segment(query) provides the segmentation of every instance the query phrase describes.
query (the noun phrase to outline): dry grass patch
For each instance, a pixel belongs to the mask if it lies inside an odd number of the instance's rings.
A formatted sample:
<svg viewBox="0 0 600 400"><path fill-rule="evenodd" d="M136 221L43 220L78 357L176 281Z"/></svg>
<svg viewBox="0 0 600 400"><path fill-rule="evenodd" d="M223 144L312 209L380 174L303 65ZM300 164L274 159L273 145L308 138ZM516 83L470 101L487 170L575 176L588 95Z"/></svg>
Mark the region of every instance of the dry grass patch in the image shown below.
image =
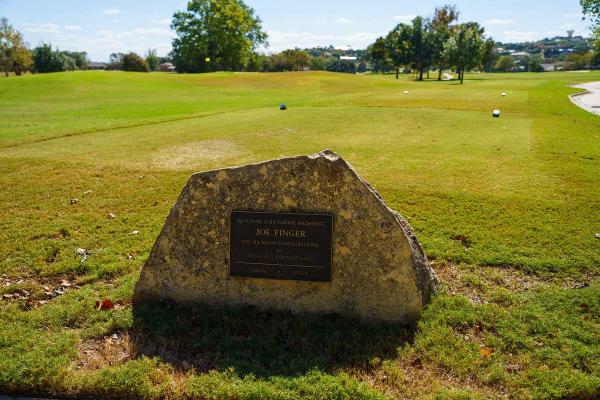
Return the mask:
<svg viewBox="0 0 600 400"><path fill-rule="evenodd" d="M202 140L199 141L176 145L163 148L153 156L149 162L144 162L140 167L147 167L159 169L174 170L188 170L196 168L201 168L207 164L222 160L233 159L244 156L244 150L240 148L237 144L227 140Z"/></svg>

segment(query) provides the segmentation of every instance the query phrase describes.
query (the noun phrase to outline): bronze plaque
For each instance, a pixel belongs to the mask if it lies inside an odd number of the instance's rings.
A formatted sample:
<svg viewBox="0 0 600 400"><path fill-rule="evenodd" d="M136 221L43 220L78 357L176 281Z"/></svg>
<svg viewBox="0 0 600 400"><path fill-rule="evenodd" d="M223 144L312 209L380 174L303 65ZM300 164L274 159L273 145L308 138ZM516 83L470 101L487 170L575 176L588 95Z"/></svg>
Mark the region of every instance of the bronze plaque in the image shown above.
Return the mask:
<svg viewBox="0 0 600 400"><path fill-rule="evenodd" d="M333 216L328 214L259 212L245 211L231 211L230 222L230 276L291 280L331 282L333 220Z"/></svg>

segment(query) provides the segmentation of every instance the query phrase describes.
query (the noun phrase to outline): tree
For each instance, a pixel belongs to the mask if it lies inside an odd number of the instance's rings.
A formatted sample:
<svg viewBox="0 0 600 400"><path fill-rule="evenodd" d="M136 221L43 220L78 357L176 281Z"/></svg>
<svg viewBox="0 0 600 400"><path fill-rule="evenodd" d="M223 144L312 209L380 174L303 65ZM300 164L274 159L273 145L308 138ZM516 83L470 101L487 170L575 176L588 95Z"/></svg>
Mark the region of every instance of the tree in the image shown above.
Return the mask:
<svg viewBox="0 0 600 400"><path fill-rule="evenodd" d="M544 70L543 66L542 65L542 59L540 55L537 55L532 57L529 61L528 70L531 72L543 72Z"/></svg>
<svg viewBox="0 0 600 400"><path fill-rule="evenodd" d="M284 62L287 70L302 70L309 65L310 59L309 54L301 50L296 48L297 49L289 49L284 51L280 53L285 60Z"/></svg>
<svg viewBox="0 0 600 400"><path fill-rule="evenodd" d="M174 63L178 72L206 72L220 70L236 70L241 69L258 46L266 43L267 35L262 29L262 24L260 18L254 15L254 10L246 5L242 0L190 0L185 11L176 12L173 17L172 27L177 35L172 44L173 49L172 54Z"/></svg>
<svg viewBox="0 0 600 400"><path fill-rule="evenodd" d="M582 7L584 16L586 16L596 25L600 25L600 0L579 0Z"/></svg>
<svg viewBox="0 0 600 400"><path fill-rule="evenodd" d="M335 59L328 63L326 67L327 71L335 72L350 73L354 74L356 71L356 67L354 62L346 60Z"/></svg>
<svg viewBox="0 0 600 400"><path fill-rule="evenodd" d="M121 53L111 53L109 57L109 64L108 68L112 70L118 70L123 69L123 58L125 54Z"/></svg>
<svg viewBox="0 0 600 400"><path fill-rule="evenodd" d="M260 70L260 66L262 65L262 58L267 56L265 56L257 53L253 53L248 59L245 68L246 71L252 72L256 72Z"/></svg>
<svg viewBox="0 0 600 400"><path fill-rule="evenodd" d="M513 70L515 63L514 58L509 55L505 55L500 57L495 66L495 70L502 72L509 72Z"/></svg>
<svg viewBox="0 0 600 400"><path fill-rule="evenodd" d="M78 69L77 65L76 60L71 57L65 52L61 52L57 50L58 56L62 63L62 71L73 71Z"/></svg>
<svg viewBox="0 0 600 400"><path fill-rule="evenodd" d="M143 72L149 72L150 69L146 61L140 56L133 52L131 52L124 55L122 59L122 67L124 71Z"/></svg>
<svg viewBox="0 0 600 400"><path fill-rule="evenodd" d="M53 50L51 45L46 43L42 43L33 50L33 68L34 72L41 73L56 72L65 71L68 66L65 65L66 57L57 50Z"/></svg>
<svg viewBox="0 0 600 400"><path fill-rule="evenodd" d="M386 38L386 42L388 47L388 52L396 74L396 79L398 79L401 66L406 66L410 64L413 58L414 51L412 45L413 35L412 30L412 26L402 23L396 26L388 35Z"/></svg>
<svg viewBox="0 0 600 400"><path fill-rule="evenodd" d="M455 67L459 76L461 85L464 79L464 72L473 68L481 64L481 50L483 43L483 34L484 30L476 22L470 22L457 25L453 28L453 32L450 38L444 45L444 54L449 63Z"/></svg>
<svg viewBox="0 0 600 400"><path fill-rule="evenodd" d="M435 9L434 16L431 22L431 35L430 39L431 55L432 62L438 66L438 80L441 80L442 72L446 61L444 57L444 45L450 37L451 31L451 24L459 19L459 11L455 8L457 6L445 5Z"/></svg>
<svg viewBox="0 0 600 400"><path fill-rule="evenodd" d="M593 57L591 52L581 54L573 53L566 56L564 62L564 70L582 70L588 68L592 62Z"/></svg>
<svg viewBox="0 0 600 400"><path fill-rule="evenodd" d="M77 69L82 70L87 69L89 62L86 52L77 52L63 51L62 53L63 55L72 59L75 66L76 67L72 69ZM70 63L70 61L66 62Z"/></svg>
<svg viewBox="0 0 600 400"><path fill-rule="evenodd" d="M322 71L326 70L327 64L327 59L323 57L312 57L310 61L309 66L310 70L316 71L318 70Z"/></svg>
<svg viewBox="0 0 600 400"><path fill-rule="evenodd" d="M152 71L156 71L158 67L159 63L159 58L158 58L156 49L148 49L145 56L145 60L151 72Z"/></svg>
<svg viewBox="0 0 600 400"><path fill-rule="evenodd" d="M483 42L481 46L480 53L481 63L480 68L484 71L488 72L492 70L495 64L499 58L499 55L497 51L495 51L495 41L491 38L489 38Z"/></svg>
<svg viewBox="0 0 600 400"><path fill-rule="evenodd" d="M0 18L0 68L4 71L6 76L8 76L9 71L13 71L17 75L21 75L21 73L28 70L32 64L32 57L31 53L27 48L20 32L16 31L8 22L8 18Z"/></svg>
<svg viewBox="0 0 600 400"><path fill-rule="evenodd" d="M413 56L412 60L418 72L418 76L417 80L422 81L424 68L428 58L428 49L426 37L426 34L422 17L418 16L413 19L411 33L412 33L410 41L411 52Z"/></svg>
<svg viewBox="0 0 600 400"><path fill-rule="evenodd" d="M388 63L389 57L388 47L386 43L386 39L382 37L379 37L367 49L368 58L373 64L373 68L375 72L385 73L386 65Z"/></svg>

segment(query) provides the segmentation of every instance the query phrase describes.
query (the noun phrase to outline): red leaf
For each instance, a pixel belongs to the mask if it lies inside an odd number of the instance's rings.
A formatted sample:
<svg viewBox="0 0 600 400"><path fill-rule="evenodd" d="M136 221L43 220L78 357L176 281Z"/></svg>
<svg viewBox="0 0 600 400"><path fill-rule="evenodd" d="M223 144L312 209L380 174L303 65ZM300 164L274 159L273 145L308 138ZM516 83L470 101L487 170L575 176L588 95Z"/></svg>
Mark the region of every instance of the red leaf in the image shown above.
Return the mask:
<svg viewBox="0 0 600 400"><path fill-rule="evenodd" d="M102 302L98 301L95 302L95 308L98 310L108 310L114 308L114 306L113 302L109 299L104 299Z"/></svg>

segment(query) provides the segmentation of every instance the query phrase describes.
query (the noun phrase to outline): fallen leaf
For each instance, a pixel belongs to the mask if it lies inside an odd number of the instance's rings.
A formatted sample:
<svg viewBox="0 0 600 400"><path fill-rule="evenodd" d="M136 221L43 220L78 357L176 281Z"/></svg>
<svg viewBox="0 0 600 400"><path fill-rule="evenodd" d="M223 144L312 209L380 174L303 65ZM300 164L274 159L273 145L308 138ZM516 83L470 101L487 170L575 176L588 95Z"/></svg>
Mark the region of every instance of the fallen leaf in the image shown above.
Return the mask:
<svg viewBox="0 0 600 400"><path fill-rule="evenodd" d="M480 354L485 358L489 357L490 356L495 352L494 348L481 348L480 350Z"/></svg>
<svg viewBox="0 0 600 400"><path fill-rule="evenodd" d="M70 204L73 205L78 203L80 201L76 198L72 198L70 201Z"/></svg>
<svg viewBox="0 0 600 400"><path fill-rule="evenodd" d="M137 230L135 230L131 232L130 231L129 235L136 235L140 232Z"/></svg>
<svg viewBox="0 0 600 400"><path fill-rule="evenodd" d="M95 302L95 308L98 310L108 310L114 308L114 305L110 299L104 299L102 302L98 301Z"/></svg>

